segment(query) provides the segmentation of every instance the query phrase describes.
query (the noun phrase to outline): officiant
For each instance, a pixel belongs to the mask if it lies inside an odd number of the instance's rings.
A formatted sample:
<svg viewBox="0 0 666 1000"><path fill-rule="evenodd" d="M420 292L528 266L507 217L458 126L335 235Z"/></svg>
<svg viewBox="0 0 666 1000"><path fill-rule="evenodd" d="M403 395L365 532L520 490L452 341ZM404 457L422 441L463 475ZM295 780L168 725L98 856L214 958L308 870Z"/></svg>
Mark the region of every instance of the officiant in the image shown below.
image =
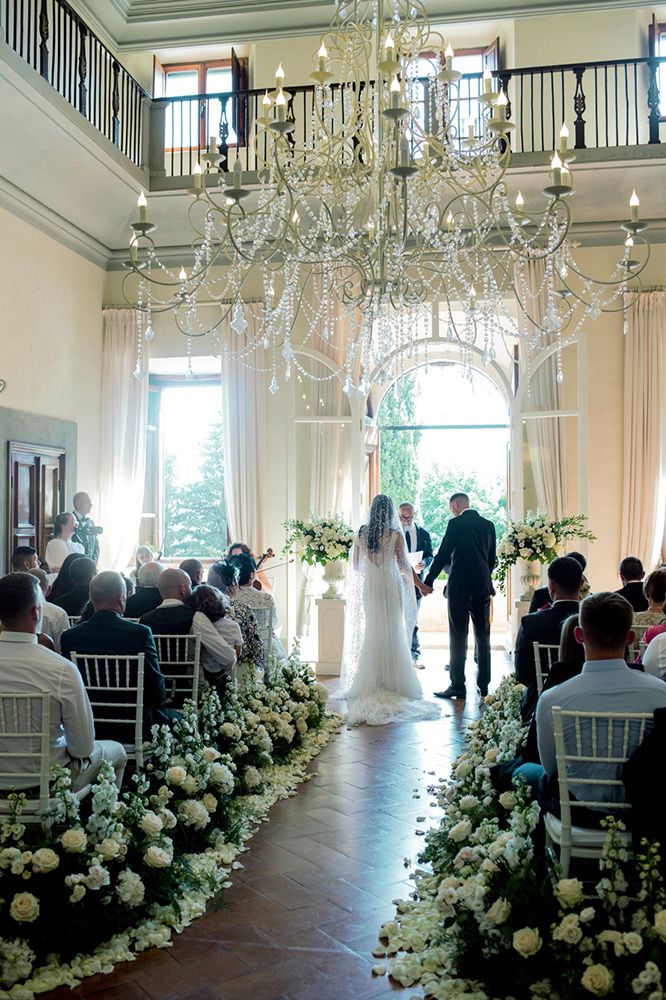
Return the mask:
<svg viewBox="0 0 666 1000"><path fill-rule="evenodd" d="M411 502L402 502L399 506L399 517L401 526L405 536L411 562L414 570L422 581L426 572L433 560L433 552L430 534L423 528L414 523L414 516L415 508ZM411 646L411 655L416 667L423 670L423 665L419 662L420 652L420 646L417 623L413 632ZM421 592L416 589L417 615L421 599ZM411 561L418 556L417 561Z"/></svg>

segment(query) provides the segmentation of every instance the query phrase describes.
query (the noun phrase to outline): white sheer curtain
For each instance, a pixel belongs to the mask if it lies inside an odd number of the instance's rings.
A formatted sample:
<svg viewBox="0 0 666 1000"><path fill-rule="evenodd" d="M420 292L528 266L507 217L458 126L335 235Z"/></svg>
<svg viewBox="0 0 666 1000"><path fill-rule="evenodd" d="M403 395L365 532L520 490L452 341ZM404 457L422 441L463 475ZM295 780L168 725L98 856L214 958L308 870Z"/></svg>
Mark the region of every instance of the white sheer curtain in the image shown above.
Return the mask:
<svg viewBox="0 0 666 1000"><path fill-rule="evenodd" d="M342 422L323 422L311 424L311 457L310 508L323 515L328 512L341 514L346 518L350 518L351 486L350 464L351 460L351 424ZM348 411L340 380L336 378L320 384L317 391L323 403L322 412L328 416L344 416Z"/></svg>
<svg viewBox="0 0 666 1000"><path fill-rule="evenodd" d="M255 552L263 552L264 532L262 507L264 496L265 411L266 378L264 372L257 372L222 353L222 395L224 426L225 492L227 524L232 541L243 541ZM263 303L245 303L242 311L249 328L244 333L236 334L230 327L231 316L225 328L220 331L222 344L232 345L235 351L242 350L243 342L253 341L263 310ZM248 352L248 361L259 367L264 367L264 353L262 348Z"/></svg>
<svg viewBox="0 0 666 1000"><path fill-rule="evenodd" d="M100 461L100 522L104 529L100 544L102 566L120 571L128 565L138 541L145 483L145 460L147 421L148 378L139 382L134 376L139 313L135 310L105 310L103 314L103 338Z"/></svg>
<svg viewBox="0 0 666 1000"><path fill-rule="evenodd" d="M666 291L639 293L638 300L628 312L628 326L624 347L624 469L621 545L621 556L634 555L641 559L646 569L651 570L659 563L664 536L666 489L666 405L664 399L666 388Z"/></svg>
<svg viewBox="0 0 666 1000"><path fill-rule="evenodd" d="M538 506L555 520L566 514L566 469L563 418L551 417L528 417L525 421L529 458L532 470ZM527 261L523 279L517 283L520 300L519 323L523 332L533 334L538 323L545 318L548 300L545 284L545 262L541 260ZM538 354L531 357L527 354L530 370L524 370L524 377L530 377L529 395L524 398L530 409L523 412L559 410L561 405L561 393L557 377L556 356L549 357L532 370L530 366L538 361ZM540 333L541 348L547 348L554 338L544 333Z"/></svg>

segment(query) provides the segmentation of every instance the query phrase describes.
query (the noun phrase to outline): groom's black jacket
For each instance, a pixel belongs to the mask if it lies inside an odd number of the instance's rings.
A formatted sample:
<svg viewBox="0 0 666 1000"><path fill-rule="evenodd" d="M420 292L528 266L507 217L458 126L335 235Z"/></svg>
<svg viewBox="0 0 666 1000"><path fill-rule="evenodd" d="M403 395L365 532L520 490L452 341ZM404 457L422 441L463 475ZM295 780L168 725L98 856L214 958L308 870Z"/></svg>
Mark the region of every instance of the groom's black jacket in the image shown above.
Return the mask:
<svg viewBox="0 0 666 1000"><path fill-rule="evenodd" d="M492 584L491 575L496 559L495 528L491 521L480 516L476 510L469 509L450 519L443 539L425 580L426 585L432 586L442 570L448 571L448 578L444 593L449 598L464 598L494 595L495 591Z"/></svg>

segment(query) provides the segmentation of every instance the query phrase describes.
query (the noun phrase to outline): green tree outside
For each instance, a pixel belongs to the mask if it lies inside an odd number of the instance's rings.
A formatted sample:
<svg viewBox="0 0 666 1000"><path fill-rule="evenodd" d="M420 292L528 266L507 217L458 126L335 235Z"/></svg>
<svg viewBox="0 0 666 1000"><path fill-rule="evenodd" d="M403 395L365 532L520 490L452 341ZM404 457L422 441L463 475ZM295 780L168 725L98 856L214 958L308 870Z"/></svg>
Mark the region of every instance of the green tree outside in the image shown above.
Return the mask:
<svg viewBox="0 0 666 1000"><path fill-rule="evenodd" d="M447 523L451 516L448 505L450 496L457 491L467 493L470 499L470 506L494 523L498 542L506 528L507 510L506 484L503 478L489 480L480 478L476 470L466 471L456 467L449 467L442 469L435 465L423 474L421 498L421 524L431 533L434 547L438 545L444 535Z"/></svg>
<svg viewBox="0 0 666 1000"><path fill-rule="evenodd" d="M396 505L406 499L417 505L420 487L420 478L418 454L421 431L392 431L384 428L380 434L380 482L382 492L391 497ZM395 385L388 391L381 402L378 415L379 426L396 425L411 425L415 423L415 407L414 394L416 378L413 372L406 375L398 384L398 396Z"/></svg>
<svg viewBox="0 0 666 1000"><path fill-rule="evenodd" d="M197 481L181 486L176 482L174 472L174 455L167 454L165 458L164 482L165 500L165 526L164 555L169 557L186 556L222 556L227 546L227 531L225 505L224 475L223 427L221 418L211 427L202 447L202 458Z"/></svg>

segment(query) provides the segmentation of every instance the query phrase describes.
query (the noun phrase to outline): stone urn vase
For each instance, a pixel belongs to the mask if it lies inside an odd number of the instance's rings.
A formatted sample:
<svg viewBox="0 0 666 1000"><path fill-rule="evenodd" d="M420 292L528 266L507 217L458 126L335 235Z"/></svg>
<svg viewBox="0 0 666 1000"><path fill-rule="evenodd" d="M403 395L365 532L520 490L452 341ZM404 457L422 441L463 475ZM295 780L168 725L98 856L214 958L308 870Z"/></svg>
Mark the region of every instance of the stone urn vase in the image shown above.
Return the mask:
<svg viewBox="0 0 666 1000"><path fill-rule="evenodd" d="M327 585L327 589L321 597L329 599L340 599L342 596L342 587L345 576L345 560L334 560L326 563L323 573L323 579Z"/></svg>
<svg viewBox="0 0 666 1000"><path fill-rule="evenodd" d="M535 590L541 583L541 564L539 560L528 560L519 558L517 564L519 575L519 580L522 586L522 591L519 596L519 601L531 601L533 595Z"/></svg>

